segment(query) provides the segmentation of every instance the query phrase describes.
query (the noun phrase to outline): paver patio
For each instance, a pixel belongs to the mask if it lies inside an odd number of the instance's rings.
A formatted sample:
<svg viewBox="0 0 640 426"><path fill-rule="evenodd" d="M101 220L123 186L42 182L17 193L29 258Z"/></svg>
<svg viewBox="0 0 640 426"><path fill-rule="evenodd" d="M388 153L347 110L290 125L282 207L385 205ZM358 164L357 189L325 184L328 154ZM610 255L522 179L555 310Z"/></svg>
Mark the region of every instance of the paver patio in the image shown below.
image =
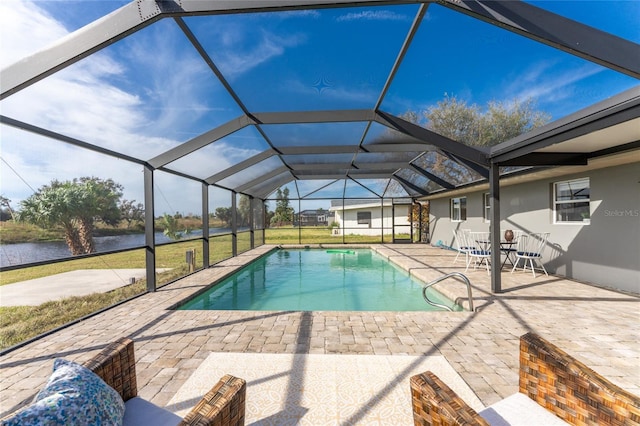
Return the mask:
<svg viewBox="0 0 640 426"><path fill-rule="evenodd" d="M539 276L534 279L530 273L502 273L502 294L491 294L489 277L484 269L467 272L474 291L476 312L274 312L220 311L176 311L169 308L219 278L270 250L274 246L263 246L224 262L42 338L0 357L0 410L3 414L12 411L26 399L34 395L49 376L54 356L84 361L117 337L128 335L136 341L138 384L141 396L163 407L211 352L244 352L375 355L443 355L469 385L484 404L488 405L517 391L518 377L518 337L531 330L553 342L613 382L636 395L640 393L640 298L552 276ZM449 272L464 270L463 262L453 263L455 252L423 245L396 245L372 246L380 253L424 279L433 279ZM454 288L458 284L443 282L441 286Z"/></svg>

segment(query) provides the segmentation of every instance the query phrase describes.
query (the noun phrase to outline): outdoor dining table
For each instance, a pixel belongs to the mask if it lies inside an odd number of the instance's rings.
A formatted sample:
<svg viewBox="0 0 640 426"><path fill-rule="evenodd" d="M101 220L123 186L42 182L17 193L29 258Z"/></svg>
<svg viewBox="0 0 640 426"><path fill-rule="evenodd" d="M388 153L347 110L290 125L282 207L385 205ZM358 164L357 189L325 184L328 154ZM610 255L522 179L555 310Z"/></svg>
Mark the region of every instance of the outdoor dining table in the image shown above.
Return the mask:
<svg viewBox="0 0 640 426"><path fill-rule="evenodd" d="M502 240L500 242L500 251L505 254L505 258L501 266L501 270L504 267L507 261L513 266L515 261L515 250L512 248L518 244L515 240L510 241ZM491 247L491 240L476 240L477 243L482 246L482 250L489 251Z"/></svg>
<svg viewBox="0 0 640 426"><path fill-rule="evenodd" d="M510 241L502 240L500 243L500 248L501 252L505 253L505 258L502 264L501 269L506 265L507 259L510 263L513 267L515 260L515 251L513 247L518 244L515 240Z"/></svg>

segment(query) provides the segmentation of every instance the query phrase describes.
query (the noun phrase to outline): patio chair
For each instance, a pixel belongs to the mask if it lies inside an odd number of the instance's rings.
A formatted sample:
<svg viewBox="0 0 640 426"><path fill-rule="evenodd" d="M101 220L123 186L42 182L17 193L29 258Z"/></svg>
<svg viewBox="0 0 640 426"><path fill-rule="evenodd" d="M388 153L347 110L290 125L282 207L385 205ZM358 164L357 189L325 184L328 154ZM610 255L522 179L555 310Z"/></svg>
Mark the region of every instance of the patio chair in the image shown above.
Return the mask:
<svg viewBox="0 0 640 426"><path fill-rule="evenodd" d="M121 338L105 347L101 352L82 365L96 374L81 381L80 388L76 389L78 383L65 384L65 393L74 399L69 402L75 406L64 413L68 423L88 423L77 419L99 412L103 413L112 408L104 408L104 404L112 404L111 391L103 391L97 396L93 392L96 388L95 384L84 389L82 383L96 383L95 375L101 378L107 386L113 388L124 401L124 425L194 425L239 426L244 425L245 411L246 381L227 374L205 395L183 419L171 412L165 409L138 397L133 342L130 338ZM6 421L13 424L37 402L31 404L3 419L0 423ZM94 407L86 408L88 403L101 405ZM78 400L85 401L84 407ZM82 392L88 392L83 397Z"/></svg>
<svg viewBox="0 0 640 426"><path fill-rule="evenodd" d="M469 232L467 242L468 246L472 247L468 252L468 259L465 273L468 269L472 260L474 261L474 269L476 269L479 263L485 263L487 273L489 273L489 262L491 254L490 245L490 232Z"/></svg>
<svg viewBox="0 0 640 426"><path fill-rule="evenodd" d="M467 241L470 230L468 229L459 229L457 230L452 230L454 241L455 247L458 252L454 260L454 264L456 263L460 255L460 254L464 253L465 257L465 264L467 264L469 259L468 252L475 247L469 245Z"/></svg>
<svg viewBox="0 0 640 426"><path fill-rule="evenodd" d="M515 253L516 259L511 272L513 273L516 269L521 259L524 260L523 271L526 271L527 267L527 261L529 262L534 279L536 276L534 264L535 259L546 276L549 276L541 260L543 251L546 245L549 234L548 232L546 233L532 233L520 235Z"/></svg>
<svg viewBox="0 0 640 426"><path fill-rule="evenodd" d="M478 412L467 405L464 401L433 373L429 371L410 378L414 425L512 425L516 424L539 425L567 424L576 425L640 425L640 398L618 387L557 347L534 333L528 333L520 337L519 392L504 399Z"/></svg>

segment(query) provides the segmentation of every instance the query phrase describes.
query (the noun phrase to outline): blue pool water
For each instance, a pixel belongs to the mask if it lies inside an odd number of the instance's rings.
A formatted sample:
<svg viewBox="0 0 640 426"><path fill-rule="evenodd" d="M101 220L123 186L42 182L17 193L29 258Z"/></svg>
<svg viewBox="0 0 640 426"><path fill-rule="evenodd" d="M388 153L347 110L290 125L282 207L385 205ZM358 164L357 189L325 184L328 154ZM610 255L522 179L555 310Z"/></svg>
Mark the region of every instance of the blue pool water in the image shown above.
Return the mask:
<svg viewBox="0 0 640 426"><path fill-rule="evenodd" d="M347 250L284 250L280 249L253 262L236 273L179 307L184 310L236 310L339 311L419 311L442 310L426 304L422 296L423 283L414 279L406 272L369 249ZM433 289L427 294L431 300L444 304L457 310L462 309Z"/></svg>

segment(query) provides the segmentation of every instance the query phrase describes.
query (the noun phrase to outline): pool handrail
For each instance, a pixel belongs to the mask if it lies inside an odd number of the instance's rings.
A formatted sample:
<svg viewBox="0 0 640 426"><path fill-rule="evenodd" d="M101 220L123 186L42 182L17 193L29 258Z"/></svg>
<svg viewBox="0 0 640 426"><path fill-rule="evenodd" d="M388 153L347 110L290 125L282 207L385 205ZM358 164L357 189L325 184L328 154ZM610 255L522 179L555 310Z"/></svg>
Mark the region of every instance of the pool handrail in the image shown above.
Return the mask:
<svg viewBox="0 0 640 426"><path fill-rule="evenodd" d="M466 284L468 293L469 305L469 309L472 313L474 310L471 286L469 279L465 275L460 272L451 272L436 279L430 282L424 286L422 291L424 300L430 305L446 309L449 311L453 311L453 309L448 306L434 302L427 297L426 293L427 289L436 284L446 279L453 277L457 277L462 279Z"/></svg>

